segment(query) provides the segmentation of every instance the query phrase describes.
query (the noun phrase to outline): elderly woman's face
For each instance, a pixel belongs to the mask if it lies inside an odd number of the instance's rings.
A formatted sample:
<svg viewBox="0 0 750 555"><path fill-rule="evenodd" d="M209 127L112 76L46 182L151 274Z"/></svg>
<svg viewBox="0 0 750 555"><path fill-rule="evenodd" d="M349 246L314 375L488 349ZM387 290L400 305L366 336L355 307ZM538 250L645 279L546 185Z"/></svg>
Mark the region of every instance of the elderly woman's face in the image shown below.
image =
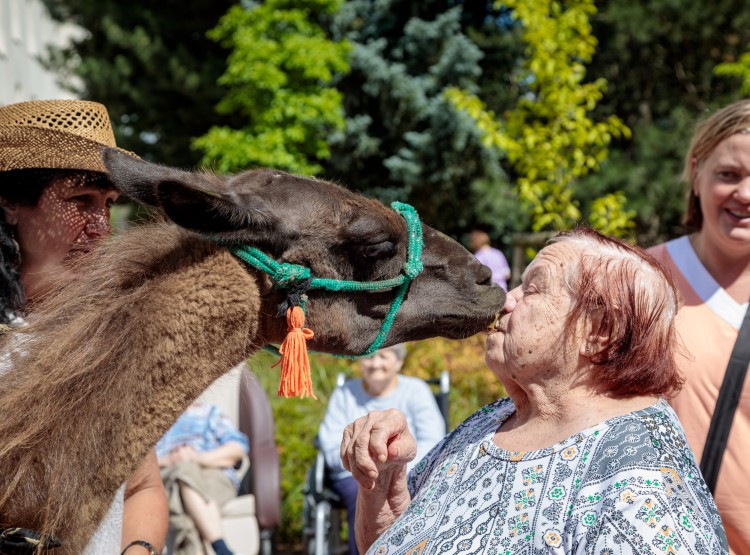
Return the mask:
<svg viewBox="0 0 750 555"><path fill-rule="evenodd" d="M371 395L376 396L389 392L395 385L398 373L401 369L403 362L392 349L382 349L377 351L371 356L360 360L360 368L365 386L366 391Z"/></svg>
<svg viewBox="0 0 750 555"><path fill-rule="evenodd" d="M578 347L573 337L564 337L565 320L572 306L573 299L565 282L564 269L579 259L580 249L567 241L546 246L530 264L524 273L521 285L508 293L504 311L495 328L487 337L486 365L502 380L507 379L530 378L538 373L555 371L566 356L573 356Z"/></svg>

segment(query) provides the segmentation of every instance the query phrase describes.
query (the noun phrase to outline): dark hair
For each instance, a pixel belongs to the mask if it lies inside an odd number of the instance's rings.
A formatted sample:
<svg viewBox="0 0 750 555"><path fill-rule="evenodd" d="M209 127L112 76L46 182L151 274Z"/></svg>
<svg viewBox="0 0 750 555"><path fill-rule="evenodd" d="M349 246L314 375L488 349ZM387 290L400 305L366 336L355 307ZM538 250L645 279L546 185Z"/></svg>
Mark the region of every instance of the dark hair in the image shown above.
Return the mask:
<svg viewBox="0 0 750 555"><path fill-rule="evenodd" d="M579 320L599 311L601 315L600 334L608 338L602 349L590 357L596 369L595 378L602 391L617 397L628 397L640 395L671 395L679 391L683 382L674 356L678 347L674 322L679 306L679 299L675 283L660 262L643 249L583 227L559 235L551 242L569 242L577 245L582 252L565 277L574 297L574 303L566 322L567 332L574 332Z"/></svg>
<svg viewBox="0 0 750 555"><path fill-rule="evenodd" d="M85 175L90 183L106 189L114 188L106 174L89 171L39 168L41 169L25 169L0 172L0 196L8 201L18 205L35 206L46 188L55 181L73 175ZM20 263L20 250L14 236L14 228L6 223L4 211L0 209L0 324L8 324L12 319L14 313L22 309L27 304L19 269Z"/></svg>

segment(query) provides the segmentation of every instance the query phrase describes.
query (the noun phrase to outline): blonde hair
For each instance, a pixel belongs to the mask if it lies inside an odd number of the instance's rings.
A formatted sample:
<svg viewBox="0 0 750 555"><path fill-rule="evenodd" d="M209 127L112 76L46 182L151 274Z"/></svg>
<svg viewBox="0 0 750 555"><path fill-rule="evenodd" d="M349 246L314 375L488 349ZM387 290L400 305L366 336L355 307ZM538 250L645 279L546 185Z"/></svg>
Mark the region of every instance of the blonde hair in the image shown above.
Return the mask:
<svg viewBox="0 0 750 555"><path fill-rule="evenodd" d="M701 229L703 218L699 200L693 189L694 182L700 166L720 143L729 137L738 133L750 133L750 99L742 99L719 110L698 124L694 133L684 161L682 178L688 185L688 203L683 219L683 224L694 229Z"/></svg>

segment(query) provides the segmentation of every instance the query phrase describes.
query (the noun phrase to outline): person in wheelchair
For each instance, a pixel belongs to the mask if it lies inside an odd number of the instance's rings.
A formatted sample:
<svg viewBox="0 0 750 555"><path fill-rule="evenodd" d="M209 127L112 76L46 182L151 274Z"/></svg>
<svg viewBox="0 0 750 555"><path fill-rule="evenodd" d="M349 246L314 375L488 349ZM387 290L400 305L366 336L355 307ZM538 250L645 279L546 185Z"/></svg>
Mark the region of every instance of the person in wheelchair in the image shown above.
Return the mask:
<svg viewBox="0 0 750 555"><path fill-rule="evenodd" d="M236 428L218 406L195 401L178 419L157 444L156 448L161 474L167 493L169 509L169 523L175 535L173 555L198 555L204 553L203 541L208 542L217 555L232 555L233 551L225 544L221 523L221 507L237 495L240 481L236 468L248 450L248 438Z"/></svg>
<svg viewBox="0 0 750 555"><path fill-rule="evenodd" d="M417 454L413 462L415 464L436 444L443 438L446 432L444 420L430 387L421 379L400 375L406 354L405 344L399 344L379 350L370 357L361 359L360 364L361 378L349 380L335 390L330 399L324 419L319 427L318 438L321 451L324 457L331 488L340 497L346 508L349 528L349 545L350 555L358 554L353 532L358 488L358 483L343 466L340 457L340 449L344 428L355 419L367 415L370 411L396 408L405 414L410 431L416 440Z"/></svg>

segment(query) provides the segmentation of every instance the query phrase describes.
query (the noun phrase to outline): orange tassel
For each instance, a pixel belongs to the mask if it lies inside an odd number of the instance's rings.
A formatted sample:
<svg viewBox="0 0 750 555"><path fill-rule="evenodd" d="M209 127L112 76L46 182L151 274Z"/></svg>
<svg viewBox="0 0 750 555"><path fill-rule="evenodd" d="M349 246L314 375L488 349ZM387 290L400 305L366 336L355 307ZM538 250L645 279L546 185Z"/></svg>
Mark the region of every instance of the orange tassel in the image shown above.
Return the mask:
<svg viewBox="0 0 750 555"><path fill-rule="evenodd" d="M281 363L281 374L278 395L284 397L303 397L310 396L316 400L313 390L306 341L313 338L314 332L308 328L304 328L304 313L300 306L292 306L287 311L288 333L280 348L281 359L273 367Z"/></svg>

